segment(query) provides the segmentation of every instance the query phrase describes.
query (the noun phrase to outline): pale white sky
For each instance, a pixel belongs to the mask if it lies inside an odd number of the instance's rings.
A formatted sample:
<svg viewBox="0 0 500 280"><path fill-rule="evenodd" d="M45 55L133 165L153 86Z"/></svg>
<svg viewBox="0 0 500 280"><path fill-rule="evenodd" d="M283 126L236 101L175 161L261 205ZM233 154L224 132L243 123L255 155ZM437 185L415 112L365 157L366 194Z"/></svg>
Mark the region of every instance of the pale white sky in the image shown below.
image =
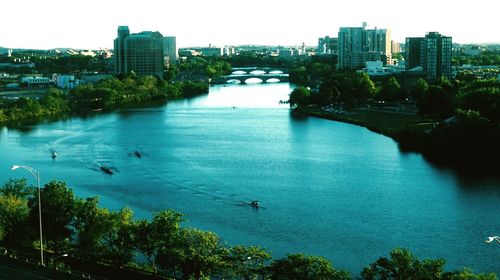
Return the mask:
<svg viewBox="0 0 500 280"><path fill-rule="evenodd" d="M176 36L178 47L218 45L218 46L248 44L277 45L317 45L317 39L326 35L336 37L340 26L360 26L363 21L368 22L369 27L391 28L393 40L403 42L405 37L424 36L426 32L437 31L445 35L453 37L453 42L461 43L476 42L500 42L500 25L498 14L500 10L500 0L457 1L453 0L420 0L416 1L394 0L304 0L300 1L280 0L123 0L3 0L0 4L0 46L12 48L30 48L45 49L63 47L87 49L96 49L102 47L112 48L118 25L128 25L132 33L148 30L161 32L164 36L171 35Z"/></svg>

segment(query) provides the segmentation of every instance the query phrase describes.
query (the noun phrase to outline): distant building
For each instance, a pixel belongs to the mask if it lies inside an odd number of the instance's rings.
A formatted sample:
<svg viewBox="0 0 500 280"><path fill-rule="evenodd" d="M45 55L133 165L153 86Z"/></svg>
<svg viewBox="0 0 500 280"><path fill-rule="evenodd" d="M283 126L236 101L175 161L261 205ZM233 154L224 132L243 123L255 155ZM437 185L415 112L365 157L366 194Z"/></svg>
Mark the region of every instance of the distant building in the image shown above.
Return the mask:
<svg viewBox="0 0 500 280"><path fill-rule="evenodd" d="M76 80L74 75L64 75L54 74L52 79L55 83L57 87L64 89L72 89L81 84L83 84L83 81L77 79Z"/></svg>
<svg viewBox="0 0 500 280"><path fill-rule="evenodd" d="M24 77L22 78L21 79L21 85L30 88L36 88L47 87L52 84L53 84L53 81L50 79L46 77Z"/></svg>
<svg viewBox="0 0 500 280"><path fill-rule="evenodd" d="M365 27L341 27L338 34L338 67L341 69L358 69L362 68L365 64L366 60L366 44Z"/></svg>
<svg viewBox="0 0 500 280"><path fill-rule="evenodd" d="M381 60L384 64L391 64L392 58L391 33L389 29L376 29L366 30L366 46L368 54L367 57L367 61L376 61Z"/></svg>
<svg viewBox="0 0 500 280"><path fill-rule="evenodd" d="M234 47L225 46L224 48L223 55L226 56L231 56L235 54L235 50Z"/></svg>
<svg viewBox="0 0 500 280"><path fill-rule="evenodd" d="M167 36L163 38L163 41L164 55L168 65L173 64L177 64L177 60L178 50L176 44L176 37L174 36Z"/></svg>
<svg viewBox="0 0 500 280"><path fill-rule="evenodd" d="M472 56L476 56L480 55L483 51L483 50L484 49L479 46L465 46L462 51L464 55Z"/></svg>
<svg viewBox="0 0 500 280"><path fill-rule="evenodd" d="M412 37L410 38L406 38L405 49L405 66L406 70L409 70L419 66L423 67L424 61L424 53L423 49L424 39L423 37Z"/></svg>
<svg viewBox="0 0 500 280"><path fill-rule="evenodd" d="M288 49L279 49L278 51L279 57L291 57L295 55L295 50L290 48L286 48Z"/></svg>
<svg viewBox="0 0 500 280"><path fill-rule="evenodd" d="M400 43L393 41L391 41L391 52L392 54L396 53L400 53L401 51L401 47Z"/></svg>
<svg viewBox="0 0 500 280"><path fill-rule="evenodd" d="M452 74L451 68L452 58L452 38L442 35L437 32L430 32L424 37L406 38L406 50L405 54L406 58L406 69L410 70L417 67L422 67L428 80L435 80L441 77L445 77L451 80Z"/></svg>
<svg viewBox="0 0 500 280"><path fill-rule="evenodd" d="M118 37L114 40L115 66L115 74L126 74L132 72L132 71L138 75L155 75L159 77L163 77L164 65L164 45L162 33L157 32L145 31L140 33L130 34L128 26L120 26L118 29Z"/></svg>
<svg viewBox="0 0 500 280"><path fill-rule="evenodd" d="M363 23L363 27L340 27L338 34L338 69L360 69L364 67L366 61L382 61L384 65L389 63L391 63L391 33L389 29L366 29L366 23Z"/></svg>
<svg viewBox="0 0 500 280"><path fill-rule="evenodd" d="M323 37L325 38L319 38L318 41L317 55L322 55L337 54L338 52L338 38L334 38L327 36Z"/></svg>
<svg viewBox="0 0 500 280"><path fill-rule="evenodd" d="M204 56L212 56L219 57L223 55L223 48L218 47L214 47L210 45L209 46L208 48L201 48L197 50Z"/></svg>

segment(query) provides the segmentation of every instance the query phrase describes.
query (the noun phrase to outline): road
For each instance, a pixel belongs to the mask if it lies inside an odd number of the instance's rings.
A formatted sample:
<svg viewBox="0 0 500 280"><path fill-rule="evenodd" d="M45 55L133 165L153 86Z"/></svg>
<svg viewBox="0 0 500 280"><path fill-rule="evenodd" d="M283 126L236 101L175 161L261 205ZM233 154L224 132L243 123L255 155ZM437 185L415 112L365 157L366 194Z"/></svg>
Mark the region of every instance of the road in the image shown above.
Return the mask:
<svg viewBox="0 0 500 280"><path fill-rule="evenodd" d="M49 280L54 278L50 278L40 275L39 275L35 272L31 271L9 264L1 263L0 261L0 280Z"/></svg>

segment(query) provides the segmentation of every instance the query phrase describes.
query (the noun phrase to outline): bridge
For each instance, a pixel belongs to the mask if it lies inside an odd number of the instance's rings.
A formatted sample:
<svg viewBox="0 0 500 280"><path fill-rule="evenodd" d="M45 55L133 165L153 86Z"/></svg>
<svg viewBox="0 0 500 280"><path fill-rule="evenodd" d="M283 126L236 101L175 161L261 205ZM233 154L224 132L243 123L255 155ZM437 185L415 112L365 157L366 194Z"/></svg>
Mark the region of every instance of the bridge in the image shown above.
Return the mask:
<svg viewBox="0 0 500 280"><path fill-rule="evenodd" d="M211 84L222 84L234 82L243 84L247 83L247 80L254 78L260 79L263 83L276 82L288 82L289 78L289 74L232 74L232 75L216 77L211 80Z"/></svg>
<svg viewBox="0 0 500 280"><path fill-rule="evenodd" d="M283 74L287 71L286 70L278 68L268 67L234 67L236 68L232 68L233 74L244 74L243 72L248 73L246 74L251 74L251 72L256 71L261 71L265 73L266 74Z"/></svg>
<svg viewBox="0 0 500 280"><path fill-rule="evenodd" d="M237 67L232 69L233 71L231 75L224 76L213 78L211 81L212 84L239 83L244 84L250 79L258 79L264 83L273 82L289 82L289 74L285 73L283 69L276 68L270 67Z"/></svg>

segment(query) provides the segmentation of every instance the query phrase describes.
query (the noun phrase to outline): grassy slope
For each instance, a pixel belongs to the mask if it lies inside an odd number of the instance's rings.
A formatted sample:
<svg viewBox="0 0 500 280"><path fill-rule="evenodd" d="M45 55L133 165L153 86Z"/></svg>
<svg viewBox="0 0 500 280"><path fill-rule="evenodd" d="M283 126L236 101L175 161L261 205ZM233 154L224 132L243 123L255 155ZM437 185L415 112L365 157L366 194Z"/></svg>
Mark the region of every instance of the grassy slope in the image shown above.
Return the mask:
<svg viewBox="0 0 500 280"><path fill-rule="evenodd" d="M424 133L425 130L432 128L436 120L426 117L415 115L392 112L373 111L364 109L354 109L346 111L343 113L326 112L320 108L311 107L309 108L301 108L298 112L308 115L333 120L355 124L365 127L375 132L377 132L396 139L397 140L399 131L400 132L405 128L411 128Z"/></svg>

